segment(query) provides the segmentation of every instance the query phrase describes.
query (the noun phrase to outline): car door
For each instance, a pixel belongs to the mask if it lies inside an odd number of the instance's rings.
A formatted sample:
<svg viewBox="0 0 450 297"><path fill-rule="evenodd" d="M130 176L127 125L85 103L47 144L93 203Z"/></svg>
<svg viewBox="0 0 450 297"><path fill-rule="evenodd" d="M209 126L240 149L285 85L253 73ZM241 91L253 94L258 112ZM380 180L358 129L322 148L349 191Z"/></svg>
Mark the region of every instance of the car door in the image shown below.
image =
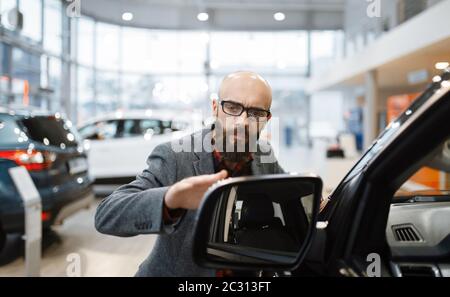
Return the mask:
<svg viewBox="0 0 450 297"><path fill-rule="evenodd" d="M445 83L434 83L396 120L392 123L388 127L348 174L330 197L330 201L325 208L320 219L325 227L319 234L316 245L318 252L310 256L310 260L307 264L309 272L328 275L368 275L368 269L374 256L379 262L379 271L381 275L393 275L389 246L386 237L386 228L391 205L391 199L402 184L415 172L419 169L424 158L445 141L450 133L450 126L447 121L450 116L450 87ZM443 76L442 82L448 82L449 72Z"/></svg>
<svg viewBox="0 0 450 297"><path fill-rule="evenodd" d="M101 120L86 126L80 129L80 133L83 137L85 139L86 145L89 149L89 156L88 158L90 173L95 179L108 178L114 176L117 168L121 165L117 163L121 161L116 156L115 144L116 146L116 138L120 125L120 120Z"/></svg>
<svg viewBox="0 0 450 297"><path fill-rule="evenodd" d="M124 119L122 127L114 140L114 148L115 156L118 160L118 168L112 169L116 172L121 174L119 176L134 179L137 174L138 174L147 167L146 160L156 146L168 140L160 136L162 135L161 121L157 119L147 119L133 118L131 119Z"/></svg>

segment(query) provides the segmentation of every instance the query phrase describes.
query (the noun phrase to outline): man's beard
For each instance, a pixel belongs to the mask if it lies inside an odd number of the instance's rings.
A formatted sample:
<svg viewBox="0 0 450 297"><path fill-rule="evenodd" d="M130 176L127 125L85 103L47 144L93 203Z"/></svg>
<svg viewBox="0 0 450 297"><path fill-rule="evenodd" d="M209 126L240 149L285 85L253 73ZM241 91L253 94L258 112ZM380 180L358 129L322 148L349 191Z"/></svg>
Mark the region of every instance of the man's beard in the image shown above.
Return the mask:
<svg viewBox="0 0 450 297"><path fill-rule="evenodd" d="M214 145L217 151L220 152L223 159L230 162L239 162L248 158L249 154L256 152L256 143L259 136L259 132L250 135L249 126L240 126L234 127L234 130L228 132L225 128L221 128L221 125L216 123L214 127L215 132L214 141Z"/></svg>

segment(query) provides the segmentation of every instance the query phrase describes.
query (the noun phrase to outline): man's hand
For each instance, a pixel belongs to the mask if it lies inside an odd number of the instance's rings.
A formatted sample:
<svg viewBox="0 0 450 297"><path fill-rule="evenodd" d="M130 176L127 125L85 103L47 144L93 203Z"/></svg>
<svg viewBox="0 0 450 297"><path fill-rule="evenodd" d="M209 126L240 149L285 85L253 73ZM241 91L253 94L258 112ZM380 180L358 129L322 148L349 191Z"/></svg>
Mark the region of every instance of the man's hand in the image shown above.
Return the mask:
<svg viewBox="0 0 450 297"><path fill-rule="evenodd" d="M216 182L223 179L227 178L227 172L223 170L215 174L207 175L203 175L186 178L172 185L167 192L165 196L165 202L166 206L170 209L196 209L198 208L205 193L210 186Z"/></svg>

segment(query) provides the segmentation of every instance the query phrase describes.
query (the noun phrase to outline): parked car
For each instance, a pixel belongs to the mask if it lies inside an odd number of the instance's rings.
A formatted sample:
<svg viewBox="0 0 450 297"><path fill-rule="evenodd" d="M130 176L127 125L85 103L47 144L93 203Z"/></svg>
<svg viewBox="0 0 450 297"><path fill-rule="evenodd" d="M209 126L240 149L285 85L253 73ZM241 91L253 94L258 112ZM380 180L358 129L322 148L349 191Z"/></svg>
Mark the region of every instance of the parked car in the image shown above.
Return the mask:
<svg viewBox="0 0 450 297"><path fill-rule="evenodd" d="M225 180L209 190L200 209L195 229L194 250L194 259L199 265L237 271L268 272L272 274L300 276L450 276L450 73L447 69L439 81L432 84L395 120L386 128L349 172L330 196L326 205L320 213L317 206L320 200L317 190L321 188L320 178L312 176L278 176L248 177ZM301 207L300 199L310 197L312 207ZM276 245L275 242L289 236L291 244ZM255 196L260 203L250 203ZM247 241L241 240L243 231L246 235Z"/></svg>
<svg viewBox="0 0 450 297"><path fill-rule="evenodd" d="M4 243L3 236L8 233L24 233L24 208L19 192L9 174L9 169L20 165L27 169L42 199L42 219L43 229L55 224L61 224L63 220L78 210L89 207L93 200L92 187L92 181L89 177L88 170L87 157L81 145L80 138L76 131L71 127L71 123L58 114L24 111L12 111L3 108L0 112L0 233L4 232L0 239L0 243Z"/></svg>
<svg viewBox="0 0 450 297"><path fill-rule="evenodd" d="M172 140L188 132L192 124L192 115L183 115L179 114L175 117L173 113L152 111L130 111L126 112L118 112L95 118L81 125L78 131L85 140L85 147L88 148L90 173L95 181L96 192L103 193L111 192L115 186L131 182L146 166L146 160L151 152L158 144Z"/></svg>

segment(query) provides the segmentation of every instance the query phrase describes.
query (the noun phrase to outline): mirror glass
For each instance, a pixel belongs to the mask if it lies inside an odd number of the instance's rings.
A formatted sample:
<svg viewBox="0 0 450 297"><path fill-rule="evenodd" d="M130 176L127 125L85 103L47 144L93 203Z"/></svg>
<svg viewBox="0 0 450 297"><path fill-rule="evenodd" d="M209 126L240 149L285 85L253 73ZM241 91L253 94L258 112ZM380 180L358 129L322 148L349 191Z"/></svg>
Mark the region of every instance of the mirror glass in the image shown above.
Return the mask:
<svg viewBox="0 0 450 297"><path fill-rule="evenodd" d="M216 260L222 259L228 261L258 263L275 262L288 264L295 262L305 240L311 225L315 189L313 182L302 182L298 180L265 180L249 183L244 183L223 188L219 198L216 202L213 219L209 230L208 255Z"/></svg>

